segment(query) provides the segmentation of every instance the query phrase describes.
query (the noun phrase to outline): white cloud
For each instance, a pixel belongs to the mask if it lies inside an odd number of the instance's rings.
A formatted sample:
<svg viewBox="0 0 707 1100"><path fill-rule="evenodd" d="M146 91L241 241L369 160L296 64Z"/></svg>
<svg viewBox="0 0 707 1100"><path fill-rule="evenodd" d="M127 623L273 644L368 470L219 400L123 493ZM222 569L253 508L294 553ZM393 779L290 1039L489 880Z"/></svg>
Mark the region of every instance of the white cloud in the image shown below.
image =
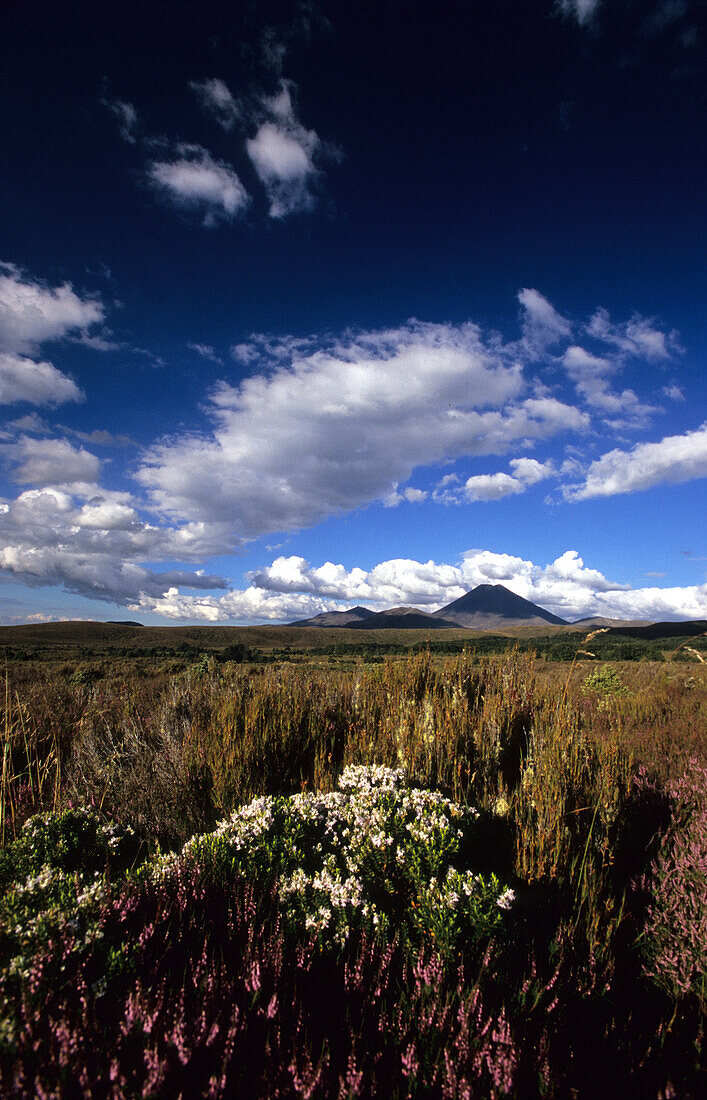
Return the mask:
<svg viewBox="0 0 707 1100"><path fill-rule="evenodd" d="M154 162L149 166L147 174L148 182L172 204L185 209L194 209L203 215L203 226L214 227L220 221L231 221L243 211L250 201L247 193L235 171L224 162L214 160L206 150L199 146L183 146L179 147L180 153L175 160Z"/></svg>
<svg viewBox="0 0 707 1100"><path fill-rule="evenodd" d="M512 475L504 472L472 476L467 479L463 486L456 486L458 479L455 475L448 475L440 481L433 495L436 501L446 504L458 504L465 502L491 501L525 492L528 487L555 475L556 471L552 460L544 464L535 459L524 457L511 460Z"/></svg>
<svg viewBox="0 0 707 1100"><path fill-rule="evenodd" d="M582 26L589 24L594 17L600 5L601 0L557 0L557 7L566 17L573 18Z"/></svg>
<svg viewBox="0 0 707 1100"><path fill-rule="evenodd" d="M214 434L179 438L156 444L145 455L137 475L159 513L175 518L231 522L236 540L296 529L394 495L417 467L469 455L500 454L521 443L587 427L589 417L551 397L526 397L521 366L486 346L478 328L471 324L456 326L411 322L401 328L382 332L352 333L302 354L294 345L289 364L274 366L270 374L253 375L236 386L222 382L210 395Z"/></svg>
<svg viewBox="0 0 707 1100"><path fill-rule="evenodd" d="M195 352L202 357L217 364L222 365L222 361L212 346L198 343L189 342L188 345L189 349Z"/></svg>
<svg viewBox="0 0 707 1100"><path fill-rule="evenodd" d="M97 472L90 456L65 445L58 450L46 446L26 456L25 469L19 471L20 479L31 476L49 482L45 487L26 490L13 500L0 501L0 569L31 585L62 585L71 592L121 604L144 598L158 598L172 586L208 590L228 587L224 578L186 570L153 571L144 565L144 561L200 560L225 548L224 533L213 527L207 532L203 525L193 524L177 528L162 528L143 522L129 493L105 491L98 486L77 481L67 484L73 477ZM56 462L56 473L46 468ZM65 483L50 483L61 476Z"/></svg>
<svg viewBox="0 0 707 1100"><path fill-rule="evenodd" d="M203 81L190 81L189 86L196 94L205 110L227 131L231 130L240 116L241 111L238 103L223 80L216 78L210 78Z"/></svg>
<svg viewBox="0 0 707 1100"><path fill-rule="evenodd" d="M607 309L600 308L595 311L585 330L589 335L618 349L625 354L655 362L669 360L674 354L682 352L676 331L666 332L658 327L654 320L634 314L628 322L618 324L611 322Z"/></svg>
<svg viewBox="0 0 707 1100"><path fill-rule="evenodd" d="M516 479L520 480L527 485L534 485L547 478L554 476L555 472L554 465L551 460L545 463L538 462L538 460L526 457L522 457L517 459L512 459L509 464Z"/></svg>
<svg viewBox="0 0 707 1100"><path fill-rule="evenodd" d="M0 404L10 404L20 402L27 402L39 406L54 407L69 401L75 402L83 400L84 395L75 382L47 361L37 361L11 352L0 352Z"/></svg>
<svg viewBox="0 0 707 1100"><path fill-rule="evenodd" d="M584 485L565 487L564 494L566 499L575 500L646 490L656 485L668 483L678 483L707 476L707 423L698 429L678 436L667 437L656 443L639 443L630 451L612 450L591 464L587 472Z"/></svg>
<svg viewBox="0 0 707 1100"><path fill-rule="evenodd" d="M572 329L571 323L557 312L549 301L535 289L523 288L517 296L522 308L522 324L526 351L531 354L540 355L550 346L562 339L570 336Z"/></svg>
<svg viewBox="0 0 707 1100"><path fill-rule="evenodd" d="M315 131L305 129L296 118L292 101L292 84L281 80L277 95L262 102L271 117L261 124L255 136L246 142L246 150L255 170L267 193L270 203L270 217L278 218L312 209L315 201L312 186L317 174L315 155L325 151Z"/></svg>
<svg viewBox="0 0 707 1100"><path fill-rule="evenodd" d="M435 611L480 584L502 584L515 593L571 621L593 615L621 618L671 619L707 617L707 585L667 588L634 589L607 579L600 571L586 567L576 551L567 551L545 567L527 560L485 550L469 550L458 565L400 559L385 561L368 571L327 562L316 568L299 556L279 557L269 567L250 575L250 588L219 597L182 595L176 588L158 598L144 597L132 610L155 611L174 619L200 619L213 622L284 622L360 603L374 610L401 605L414 605Z"/></svg>
<svg viewBox="0 0 707 1100"><path fill-rule="evenodd" d="M683 389L679 386L675 384L663 387L662 391L667 397L674 401L681 402L685 401L685 395Z"/></svg>
<svg viewBox="0 0 707 1100"><path fill-rule="evenodd" d="M6 460L13 464L11 479L20 484L31 484L43 487L95 482L100 470L100 461L93 454L62 439L36 439L22 435L16 443L3 445L0 451Z"/></svg>
<svg viewBox="0 0 707 1100"><path fill-rule="evenodd" d="M202 598L182 594L175 585L158 598L144 594L137 602L128 604L128 609L135 613L147 612L159 614L176 621L188 619L209 622L255 623L262 622L281 623L309 617L334 608L332 602L308 596L296 595L273 595L254 588L230 593L220 598Z"/></svg>
<svg viewBox="0 0 707 1100"><path fill-rule="evenodd" d="M104 307L96 297L80 298L69 283L53 288L28 276L16 265L0 262L0 405L25 401L37 405L53 407L68 401L80 401L84 397L76 383L47 360L38 359L40 347L46 343L68 337L89 338L88 329L104 320Z"/></svg>
<svg viewBox="0 0 707 1100"><path fill-rule="evenodd" d="M96 297L80 298L69 283L53 288L25 276L16 265L0 262L0 351L33 355L42 343L60 339L70 333L82 332L104 319L104 308Z"/></svg>
<svg viewBox="0 0 707 1100"><path fill-rule="evenodd" d="M578 392L589 405L614 418L610 423L616 427L640 427L645 425L653 414L660 411L657 407L641 403L634 390L626 389L619 393L611 391L608 379L620 368L620 362L616 358L598 357L591 354L581 347L574 345L566 349L562 361Z"/></svg>

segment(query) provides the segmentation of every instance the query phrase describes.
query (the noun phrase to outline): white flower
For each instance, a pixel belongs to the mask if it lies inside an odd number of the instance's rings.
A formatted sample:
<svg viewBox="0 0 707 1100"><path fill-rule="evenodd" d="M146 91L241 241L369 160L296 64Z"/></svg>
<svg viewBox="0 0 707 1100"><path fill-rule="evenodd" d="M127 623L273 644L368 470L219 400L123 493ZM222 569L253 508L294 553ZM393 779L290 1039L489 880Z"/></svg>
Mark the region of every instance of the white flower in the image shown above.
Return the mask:
<svg viewBox="0 0 707 1100"><path fill-rule="evenodd" d="M506 910L510 909L515 899L515 893L513 889L507 888L500 896L497 900L497 906L501 909Z"/></svg>

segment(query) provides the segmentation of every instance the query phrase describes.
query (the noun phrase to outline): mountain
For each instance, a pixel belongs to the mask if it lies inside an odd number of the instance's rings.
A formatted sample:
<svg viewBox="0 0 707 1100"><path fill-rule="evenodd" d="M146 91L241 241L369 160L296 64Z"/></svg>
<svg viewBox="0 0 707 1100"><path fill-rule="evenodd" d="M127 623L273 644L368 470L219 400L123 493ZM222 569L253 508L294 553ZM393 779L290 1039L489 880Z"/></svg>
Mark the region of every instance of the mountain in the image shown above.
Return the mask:
<svg viewBox="0 0 707 1100"><path fill-rule="evenodd" d="M359 605L344 611L323 612L313 617L288 624L292 626L333 627L352 627L363 625L365 620L371 617L375 617L375 613Z"/></svg>
<svg viewBox="0 0 707 1100"><path fill-rule="evenodd" d="M437 629L462 627L480 630L493 630L512 625L549 623L555 625L569 625L566 621L513 593L501 585L482 584L434 613L428 613L413 607L398 607L376 613L359 606L340 612L328 612L289 624L293 626L345 627L353 629L389 629L396 628Z"/></svg>
<svg viewBox="0 0 707 1100"><path fill-rule="evenodd" d="M416 608L406 607L397 607L378 613L372 614L363 621L353 622L347 624L354 629L436 629L453 628L459 625L453 621L448 621L436 615L424 612Z"/></svg>
<svg viewBox="0 0 707 1100"><path fill-rule="evenodd" d="M463 627L486 630L522 623L549 623L555 625L568 625L567 621L549 612L535 604L515 594L501 585L482 584L434 613L436 617Z"/></svg>

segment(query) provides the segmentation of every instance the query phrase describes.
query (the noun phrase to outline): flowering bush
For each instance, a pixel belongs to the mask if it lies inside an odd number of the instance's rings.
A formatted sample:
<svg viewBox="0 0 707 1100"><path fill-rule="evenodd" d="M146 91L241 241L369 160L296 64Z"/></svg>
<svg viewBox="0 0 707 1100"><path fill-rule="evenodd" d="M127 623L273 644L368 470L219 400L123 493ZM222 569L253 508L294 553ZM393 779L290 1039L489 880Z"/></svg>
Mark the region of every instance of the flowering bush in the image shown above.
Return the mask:
<svg viewBox="0 0 707 1100"><path fill-rule="evenodd" d="M131 826L114 822L104 823L94 811L74 807L58 814L46 813L27 819L20 837L0 852L0 957L11 974L24 975L30 958L68 921L90 938L90 927L106 891L107 876L120 880L141 855L143 846Z"/></svg>
<svg viewBox="0 0 707 1100"><path fill-rule="evenodd" d="M382 931L399 927L413 936L434 940L440 950L452 950L463 940L475 942L497 930L515 895L494 875L483 877L462 866L473 843L473 826L479 815L475 809L461 807L436 792L406 787L403 770L376 766L348 766L339 780L338 789L326 794L304 793L288 797L260 797L233 814L212 833L189 840L178 859L172 856L155 865L152 873L165 876L178 862L210 863L227 876L238 872L266 887L276 883L285 919L292 930L314 933L325 941L343 944L353 927L364 923Z"/></svg>

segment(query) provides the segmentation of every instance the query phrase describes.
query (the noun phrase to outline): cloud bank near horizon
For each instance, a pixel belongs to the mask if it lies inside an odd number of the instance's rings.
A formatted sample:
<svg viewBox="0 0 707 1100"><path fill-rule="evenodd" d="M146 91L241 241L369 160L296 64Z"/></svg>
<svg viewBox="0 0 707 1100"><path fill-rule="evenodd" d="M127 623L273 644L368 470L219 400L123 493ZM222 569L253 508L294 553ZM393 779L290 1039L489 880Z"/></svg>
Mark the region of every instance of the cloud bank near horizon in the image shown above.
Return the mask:
<svg viewBox="0 0 707 1100"><path fill-rule="evenodd" d="M279 557L266 569L250 574L250 587L215 597L186 596L173 587L160 598L146 598L131 606L132 612L154 611L174 621L195 618L207 622L286 622L358 604L380 611L393 606L413 605L433 612L480 584L502 584L511 591L570 621L591 616L637 619L707 619L707 585L665 588L651 587L636 589L607 579L600 571L587 567L577 552L571 549L544 567L512 555L483 550L470 550L457 565L400 559L382 562L369 571L357 567L350 570L329 561L315 568L300 556Z"/></svg>

